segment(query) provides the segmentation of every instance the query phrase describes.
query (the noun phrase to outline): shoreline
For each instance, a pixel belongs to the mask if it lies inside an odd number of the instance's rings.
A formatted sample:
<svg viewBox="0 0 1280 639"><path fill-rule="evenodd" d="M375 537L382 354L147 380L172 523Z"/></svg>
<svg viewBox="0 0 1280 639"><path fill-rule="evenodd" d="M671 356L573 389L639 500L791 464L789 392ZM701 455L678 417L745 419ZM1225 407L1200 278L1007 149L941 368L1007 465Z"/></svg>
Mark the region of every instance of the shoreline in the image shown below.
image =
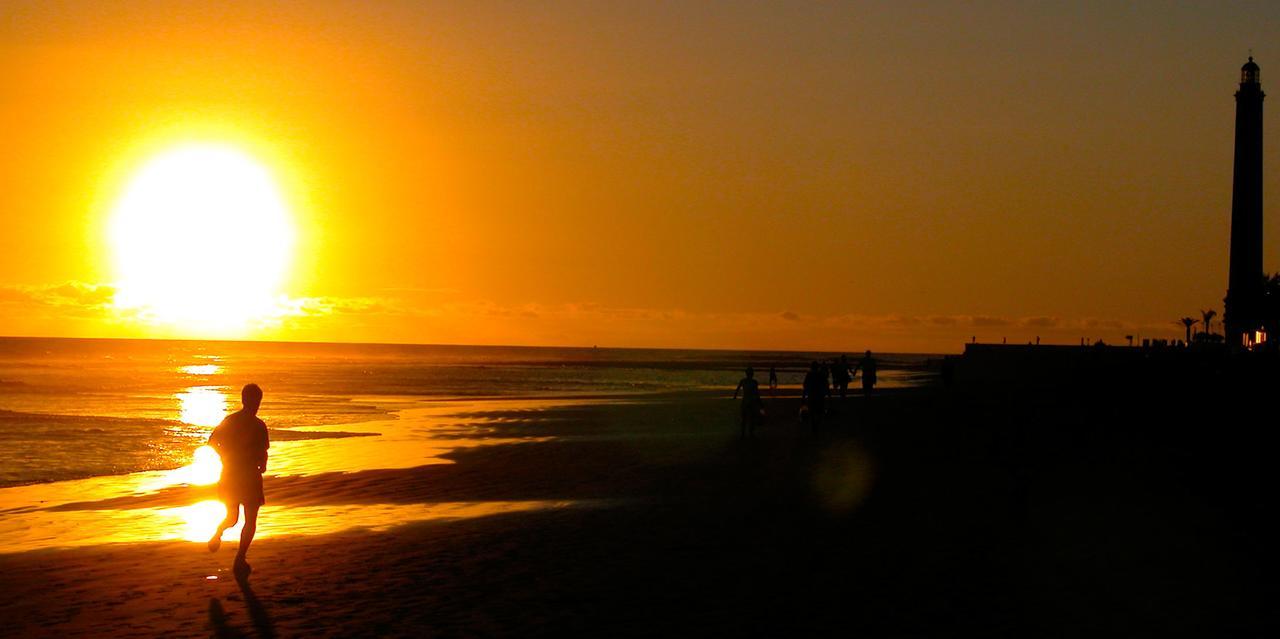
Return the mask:
<svg viewBox="0 0 1280 639"><path fill-rule="evenodd" d="M117 544L0 555L0 616L17 633L132 636L273 633L283 636L544 635L590 632L616 636L755 634L900 636L973 633L1022 636L1076 636L1095 631L1172 634L1248 633L1265 626L1267 562L1261 560L1275 527L1265 526L1263 444L1238 451L1231 436L1206 434L1198 420L1218 407L1211 399L1178 403L1114 402L1111 394L968 392L932 387L850 396L821 433L797 425L795 397L766 398L769 417L755 440L737 438L737 404L722 395L672 397L632 403L599 402L537 409L491 405L463 418L496 443L453 450L446 464L278 478L269 482L263 524L293 508L351 509L462 504L538 504L529 508L306 535L265 536L253 544L254 574L247 592L228 578L232 540L212 556L196 542Z"/></svg>

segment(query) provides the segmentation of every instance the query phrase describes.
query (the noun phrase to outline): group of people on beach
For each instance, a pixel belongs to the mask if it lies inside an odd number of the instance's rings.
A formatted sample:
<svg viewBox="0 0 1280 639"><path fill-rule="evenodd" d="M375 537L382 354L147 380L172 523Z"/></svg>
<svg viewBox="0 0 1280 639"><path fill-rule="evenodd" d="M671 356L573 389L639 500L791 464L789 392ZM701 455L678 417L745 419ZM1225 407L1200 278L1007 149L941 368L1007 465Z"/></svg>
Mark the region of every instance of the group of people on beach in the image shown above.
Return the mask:
<svg viewBox="0 0 1280 639"><path fill-rule="evenodd" d="M237 579L246 580L252 570L245 557L255 535L259 510L265 502L262 477L267 465L269 444L268 429L257 415L263 398L262 389L255 384L248 384L241 389L242 408L226 417L211 433L209 444L220 455L222 466L217 493L226 507L226 515L208 542L209 551L215 552L219 549L223 532L238 523L242 507L245 520L233 565L233 571ZM827 363L814 360L803 378L801 419L809 421L816 432L826 414L826 399L834 392L839 392L841 399L846 397L848 386L861 372L863 392L870 393L877 382L877 363L868 349L862 359L852 366L844 355ZM742 394L741 413L742 437L752 436L765 415L764 402L752 366L747 368L734 393L735 400ZM775 392L779 385L776 366L770 366L769 389Z"/></svg>
<svg viewBox="0 0 1280 639"><path fill-rule="evenodd" d="M800 410L800 420L809 422L813 430L819 429L827 413L826 399L837 391L842 400L846 398L849 384L861 373L863 393L872 393L877 382L878 363L868 349L861 360L851 366L847 356L843 355L827 363L817 360L812 361L804 377L801 387L802 406ZM736 400L742 393L741 412L741 437L753 436L756 428L763 420L765 413L764 404L753 367L747 366L744 378L739 381L732 397ZM779 387L776 366L770 366L769 377L769 389L774 392Z"/></svg>

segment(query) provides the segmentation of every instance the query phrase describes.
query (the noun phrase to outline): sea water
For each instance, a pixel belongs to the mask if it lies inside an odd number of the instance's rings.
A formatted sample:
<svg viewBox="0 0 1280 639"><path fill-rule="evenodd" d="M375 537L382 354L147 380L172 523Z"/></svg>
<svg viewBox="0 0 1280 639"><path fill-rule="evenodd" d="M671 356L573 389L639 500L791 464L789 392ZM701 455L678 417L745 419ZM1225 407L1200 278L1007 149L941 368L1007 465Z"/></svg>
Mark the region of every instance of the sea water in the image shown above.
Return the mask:
<svg viewBox="0 0 1280 639"><path fill-rule="evenodd" d="M361 492L364 473L453 463L452 454L466 447L532 443L547 436L494 427L514 414L537 420L537 414L576 405L665 401L668 394L718 392L728 396L745 366L756 365L763 385L770 365L777 366L782 387L797 387L809 362L832 354L617 349L0 338L0 553L114 543L206 541L226 512L213 491L221 469L216 453L203 444L224 415L238 408L241 385L255 381L266 391L261 414L272 437L267 481L322 481L302 502L275 499L269 487L267 515L259 524L258 537L326 534L352 528L379 530L416 521L453 519L554 508L611 508L608 500L437 501L380 503L350 496ZM930 356L880 355L883 387L924 384L931 376ZM735 406L725 402L725 434L731 437ZM238 525L223 532L224 542L238 538Z"/></svg>
<svg viewBox="0 0 1280 639"><path fill-rule="evenodd" d="M266 391L261 415L278 439L277 430L331 428L388 418L389 411L383 398L583 398L717 388L732 389L746 365L755 365L762 385L767 382L768 366L777 366L782 386L798 386L809 361L837 356L831 353L528 347L20 338L0 338L0 487L183 467L225 414L239 408L239 387L253 381ZM928 362L936 356L879 354L881 387L916 385L928 377Z"/></svg>

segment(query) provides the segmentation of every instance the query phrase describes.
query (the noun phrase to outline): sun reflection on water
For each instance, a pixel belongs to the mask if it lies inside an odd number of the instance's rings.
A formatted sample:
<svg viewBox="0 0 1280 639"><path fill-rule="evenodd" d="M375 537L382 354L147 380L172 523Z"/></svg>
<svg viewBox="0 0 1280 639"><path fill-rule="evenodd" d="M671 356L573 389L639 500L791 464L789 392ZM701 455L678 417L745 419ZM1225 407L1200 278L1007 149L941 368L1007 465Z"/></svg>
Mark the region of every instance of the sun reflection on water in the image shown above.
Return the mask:
<svg viewBox="0 0 1280 639"><path fill-rule="evenodd" d="M221 471L221 463L220 458L216 451L206 444L196 449L193 454L191 463L183 467L166 472L165 485L186 484L201 486L214 484L218 481Z"/></svg>
<svg viewBox="0 0 1280 639"><path fill-rule="evenodd" d="M170 540L206 541L225 514L225 507L213 498L211 488L164 490L178 485L207 486L216 483L221 468L217 453L204 445L194 450L189 464L176 469L0 489L0 554L43 548L78 546L106 543ZM271 476L287 475L304 476L326 473L405 468L437 463L454 463L444 455L451 450L543 438L468 437L483 421L476 411L566 405L566 400L512 401L405 403L391 419L345 424L335 429L367 436L346 438L284 439L272 445ZM525 501L397 503L345 503L362 489L356 484L338 490L331 487L307 499L315 505L291 505L283 498L264 509L257 536L322 535L350 529L384 530L413 521L442 521L540 509L608 505L603 503L529 500ZM175 394L176 408L192 437L202 437L225 416L228 404L225 386L193 386ZM116 497L143 498L137 506L109 504ZM334 428L317 426L293 429L302 434ZM238 539L239 525L223 534L226 541ZM64 510L53 506L83 502L85 506Z"/></svg>
<svg viewBox="0 0 1280 639"><path fill-rule="evenodd" d="M183 366L179 368L180 372L190 375L207 376L218 374L222 370L221 366L214 364L204 364L202 365L193 365Z"/></svg>
<svg viewBox="0 0 1280 639"><path fill-rule="evenodd" d="M173 523L171 536L188 541L199 542L208 540L226 514L226 508L222 502L210 499L187 506L154 511L163 520L167 520ZM243 516L235 526L226 530L222 537L223 541L237 538L243 523Z"/></svg>
<svg viewBox="0 0 1280 639"><path fill-rule="evenodd" d="M176 395L179 405L179 418L182 422L193 425L210 427L215 426L225 417L228 405L226 396L219 387L209 386L194 386Z"/></svg>
<svg viewBox="0 0 1280 639"><path fill-rule="evenodd" d="M221 471L221 462L217 452L207 445L202 445L193 452L191 462L181 467L164 472L158 477L149 478L140 482L139 489L143 491L157 490L163 487L182 484L197 485L209 485L217 482ZM212 427L221 422L227 411L227 398L218 386L195 386L175 395L178 402L179 420L192 426ZM203 437L208 436L197 431L191 434Z"/></svg>
<svg viewBox="0 0 1280 639"><path fill-rule="evenodd" d="M221 471L221 461L217 452L207 445L202 445L193 452L191 463L175 469L153 473L154 477L150 477L146 480L139 482L138 490L142 492L149 492L166 487L185 484L195 486L205 486L215 484L219 479Z"/></svg>
<svg viewBox="0 0 1280 639"><path fill-rule="evenodd" d="M48 511L19 512L0 519L0 555L44 548L61 548L103 544L175 540L202 543L208 540L226 513L221 502L211 499L180 507L115 510L72 510L52 514ZM461 502L440 502L424 504L365 504L322 506L270 507L262 509L256 539L290 535L321 535L360 528L372 532L382 531L416 521L448 521L506 513L526 512L550 509L608 507L609 501L530 500L526 501ZM243 521L242 516L236 526L225 530L222 539L229 542L238 539Z"/></svg>

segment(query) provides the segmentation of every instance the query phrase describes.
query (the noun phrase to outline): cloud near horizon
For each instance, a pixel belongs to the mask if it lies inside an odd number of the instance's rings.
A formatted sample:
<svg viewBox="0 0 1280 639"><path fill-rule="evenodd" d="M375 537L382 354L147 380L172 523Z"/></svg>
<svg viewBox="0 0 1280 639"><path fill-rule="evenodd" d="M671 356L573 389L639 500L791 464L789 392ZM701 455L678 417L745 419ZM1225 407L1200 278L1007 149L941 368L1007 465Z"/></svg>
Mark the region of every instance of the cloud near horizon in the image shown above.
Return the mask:
<svg viewBox="0 0 1280 639"><path fill-rule="evenodd" d="M107 284L93 284L75 281L70 281L61 284L51 285L0 285L0 303L8 306L27 307L34 309L55 309L85 317L103 317L113 306L115 287Z"/></svg>
<svg viewBox="0 0 1280 639"><path fill-rule="evenodd" d="M485 300L421 301L394 294L390 296L350 297L327 296L281 297L278 313L259 321L253 336L268 339L340 341L554 345L842 351L873 350L929 352L957 352L974 336L980 341L1034 341L1076 343L1082 338L1121 343L1126 335L1176 338L1181 329L1172 322L1136 322L1112 318L1012 317L980 314L886 315L859 314L813 315L793 311L716 313L672 309L608 306L590 302L505 305ZM173 327L153 326L140 313L115 307L113 285L71 281L48 285L0 285L0 305L5 309L4 333L22 335L60 333L85 336L180 337Z"/></svg>

